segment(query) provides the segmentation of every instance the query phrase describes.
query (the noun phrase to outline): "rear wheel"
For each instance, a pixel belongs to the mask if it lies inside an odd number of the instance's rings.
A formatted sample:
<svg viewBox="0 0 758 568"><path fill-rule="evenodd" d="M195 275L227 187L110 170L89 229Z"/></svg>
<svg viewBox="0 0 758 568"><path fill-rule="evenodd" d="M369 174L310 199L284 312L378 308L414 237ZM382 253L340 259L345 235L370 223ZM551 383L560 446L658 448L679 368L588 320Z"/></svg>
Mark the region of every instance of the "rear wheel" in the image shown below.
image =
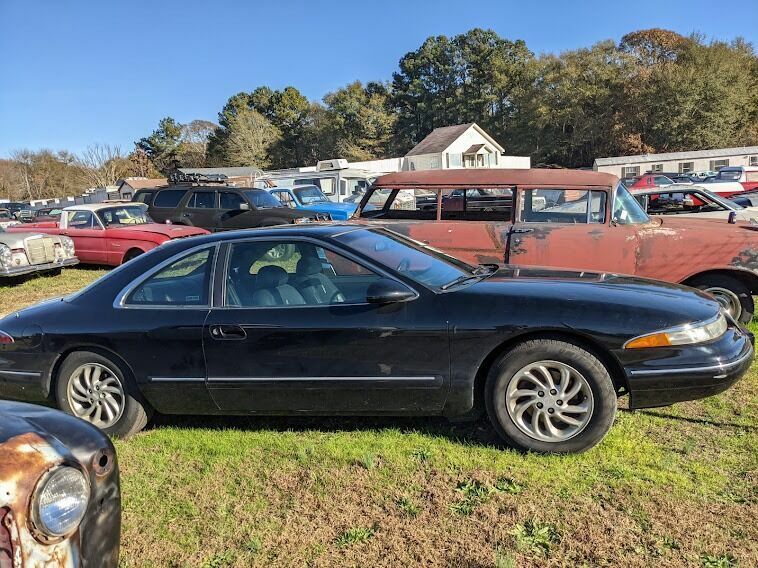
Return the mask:
<svg viewBox="0 0 758 568"><path fill-rule="evenodd" d="M143 401L129 375L115 362L97 353L86 351L79 351L70 354L61 365L56 379L56 395L59 408L98 427L107 434L120 437L127 437L143 429L147 423L152 412L148 404Z"/></svg>
<svg viewBox="0 0 758 568"><path fill-rule="evenodd" d="M727 275L715 274L702 276L692 280L689 285L710 293L734 319L741 323L748 323L752 320L755 309L752 294L748 287L740 279Z"/></svg>
<svg viewBox="0 0 758 568"><path fill-rule="evenodd" d="M506 443L519 449L544 453L572 453L585 451L600 442L612 426L616 412L617 395L607 369L591 352L574 343L550 339L526 340L501 357L490 370L485 387L485 400L488 414L495 429Z"/></svg>

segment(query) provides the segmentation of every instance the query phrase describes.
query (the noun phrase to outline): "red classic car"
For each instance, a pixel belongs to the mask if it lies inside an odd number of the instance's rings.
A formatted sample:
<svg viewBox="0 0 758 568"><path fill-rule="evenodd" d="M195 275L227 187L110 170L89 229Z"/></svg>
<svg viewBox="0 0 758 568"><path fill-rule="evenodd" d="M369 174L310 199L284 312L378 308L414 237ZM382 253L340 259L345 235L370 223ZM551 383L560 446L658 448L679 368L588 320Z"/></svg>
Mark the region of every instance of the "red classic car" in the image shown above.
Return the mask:
<svg viewBox="0 0 758 568"><path fill-rule="evenodd" d="M473 263L507 263L524 266L542 266L637 275L701 288L716 296L733 316L743 322L749 321L754 311L752 294L758 293L758 228L748 223L730 224L723 220L650 217L614 175L585 171L543 169L521 170L491 169L461 169L457 170L401 172L379 177L366 193L355 215L367 221L376 221L426 244ZM475 197L469 202L470 189L477 189ZM446 197L454 193L461 198L456 201Z"/></svg>
<svg viewBox="0 0 758 568"><path fill-rule="evenodd" d="M5 231L31 231L48 234L65 235L73 239L77 256L82 263L117 266L172 239L208 234L206 230L193 227L154 223L147 214L147 205L138 203L102 203L72 206L64 209L59 222L26 223L21 227L10 227Z"/></svg>

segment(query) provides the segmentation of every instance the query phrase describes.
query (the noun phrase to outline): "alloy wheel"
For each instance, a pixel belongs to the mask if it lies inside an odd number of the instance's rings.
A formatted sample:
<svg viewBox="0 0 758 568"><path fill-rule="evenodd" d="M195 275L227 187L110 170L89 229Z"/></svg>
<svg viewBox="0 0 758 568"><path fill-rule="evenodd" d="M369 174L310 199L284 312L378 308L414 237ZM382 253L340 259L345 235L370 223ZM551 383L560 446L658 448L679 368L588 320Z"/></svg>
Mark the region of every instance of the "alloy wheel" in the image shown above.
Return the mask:
<svg viewBox="0 0 758 568"><path fill-rule="evenodd" d="M69 405L75 415L101 428L106 428L116 424L123 414L126 398L123 386L115 372L103 365L96 363L89 363L77 367L69 378L67 388L67 396Z"/></svg>
<svg viewBox="0 0 758 568"><path fill-rule="evenodd" d="M506 389L506 409L511 419L520 430L533 439L548 442L561 442L574 437L584 430L593 415L594 401L591 388L585 377L573 367L557 361L541 360L527 365L518 371L510 380Z"/></svg>

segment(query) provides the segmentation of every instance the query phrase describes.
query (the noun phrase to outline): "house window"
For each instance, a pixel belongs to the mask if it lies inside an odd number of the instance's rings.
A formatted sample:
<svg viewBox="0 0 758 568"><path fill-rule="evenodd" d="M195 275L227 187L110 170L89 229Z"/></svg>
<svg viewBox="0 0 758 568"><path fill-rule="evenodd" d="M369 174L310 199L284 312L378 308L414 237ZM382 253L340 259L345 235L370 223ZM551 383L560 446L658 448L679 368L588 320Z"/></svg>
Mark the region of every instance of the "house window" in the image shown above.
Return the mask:
<svg viewBox="0 0 758 568"><path fill-rule="evenodd" d="M463 166L466 167L471 168L475 167L475 155L471 154L469 155L464 155L464 161Z"/></svg>
<svg viewBox="0 0 758 568"><path fill-rule="evenodd" d="M655 173L662 172L663 170L663 164L659 164L653 164L651 167L650 171L651 173Z"/></svg>
<svg viewBox="0 0 758 568"><path fill-rule="evenodd" d="M453 154L448 154L449 164L449 168L460 168L462 165L462 154L458 153Z"/></svg>
<svg viewBox="0 0 758 568"><path fill-rule="evenodd" d="M477 167L484 167L485 164L484 159L484 155L482 154L478 154L477 153L476 158Z"/></svg>
<svg viewBox="0 0 758 568"><path fill-rule="evenodd" d="M440 157L438 156L434 156L429 159L429 169L440 169Z"/></svg>
<svg viewBox="0 0 758 568"><path fill-rule="evenodd" d="M693 171L694 171L694 162L682 162L680 163L679 164L679 173L689 173Z"/></svg>
<svg viewBox="0 0 758 568"><path fill-rule="evenodd" d="M626 166L622 168L622 178L626 178L630 177L639 176L640 172L640 166Z"/></svg>
<svg viewBox="0 0 758 568"><path fill-rule="evenodd" d="M758 156L750 156L749 159L749 165L752 166L758 166Z"/></svg>
<svg viewBox="0 0 758 568"><path fill-rule="evenodd" d="M711 160L710 163L710 169L718 171L723 167L729 166L729 159L722 159L718 160Z"/></svg>

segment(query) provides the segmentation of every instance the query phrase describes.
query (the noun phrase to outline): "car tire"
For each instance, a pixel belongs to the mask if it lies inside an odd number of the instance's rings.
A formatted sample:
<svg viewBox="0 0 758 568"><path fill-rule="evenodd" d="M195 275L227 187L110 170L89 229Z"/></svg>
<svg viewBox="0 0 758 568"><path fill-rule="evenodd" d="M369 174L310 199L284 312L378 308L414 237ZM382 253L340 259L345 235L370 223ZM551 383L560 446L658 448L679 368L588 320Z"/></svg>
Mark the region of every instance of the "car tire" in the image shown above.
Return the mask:
<svg viewBox="0 0 758 568"><path fill-rule="evenodd" d="M55 390L58 407L65 412L83 419L97 426L108 435L123 438L131 436L145 427L152 414L152 409L140 394L130 374L119 364L107 357L91 351L77 351L68 355L59 368L56 379Z"/></svg>
<svg viewBox="0 0 758 568"><path fill-rule="evenodd" d="M122 261L122 265L123 264L139 256L144 253L144 251L140 249L130 249L125 255Z"/></svg>
<svg viewBox="0 0 758 568"><path fill-rule="evenodd" d="M749 288L740 279L727 275L715 274L702 276L692 280L689 285L709 293L714 296L731 315L734 319L743 324L749 323L753 318L755 310L753 297Z"/></svg>
<svg viewBox="0 0 758 568"><path fill-rule="evenodd" d="M558 454L583 452L598 444L610 430L615 418L617 406L617 394L608 370L598 358L583 346L566 340L536 339L522 342L501 356L490 369L485 386L485 402L487 413L496 431L507 445L523 451ZM544 367L551 377L552 384L539 368Z"/></svg>

